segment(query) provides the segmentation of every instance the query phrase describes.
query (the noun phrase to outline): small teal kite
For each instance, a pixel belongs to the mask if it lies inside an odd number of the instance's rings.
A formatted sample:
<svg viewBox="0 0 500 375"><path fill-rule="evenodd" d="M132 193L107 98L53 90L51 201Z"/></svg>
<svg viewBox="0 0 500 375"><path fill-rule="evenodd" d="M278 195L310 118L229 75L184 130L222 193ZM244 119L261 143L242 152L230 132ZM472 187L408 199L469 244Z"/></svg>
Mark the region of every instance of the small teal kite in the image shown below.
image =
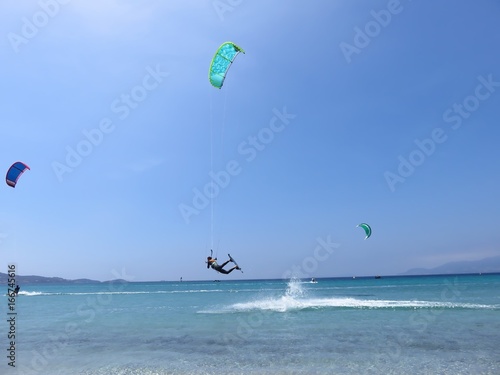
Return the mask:
<svg viewBox="0 0 500 375"><path fill-rule="evenodd" d="M368 224L364 223L360 223L362 224L357 225L357 227L360 227L364 229L366 235L365 240L369 238L370 237L372 232L371 228Z"/></svg>

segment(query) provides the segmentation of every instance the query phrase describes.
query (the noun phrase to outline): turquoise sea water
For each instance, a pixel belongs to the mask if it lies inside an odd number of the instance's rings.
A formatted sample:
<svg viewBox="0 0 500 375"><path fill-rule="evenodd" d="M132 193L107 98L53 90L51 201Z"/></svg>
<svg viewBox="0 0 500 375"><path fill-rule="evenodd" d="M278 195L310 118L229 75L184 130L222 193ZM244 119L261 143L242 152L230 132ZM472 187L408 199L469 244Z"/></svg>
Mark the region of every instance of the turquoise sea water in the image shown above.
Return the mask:
<svg viewBox="0 0 500 375"><path fill-rule="evenodd" d="M318 283L296 280L269 280L202 282L115 283L111 284L63 285L54 284L24 285L15 305L16 317L15 369L8 365L9 359L3 354L0 374L88 374L413 374L500 374L500 275L480 275L363 278L349 279L318 279ZM2 352L9 354L7 296L0 298L2 316L0 327Z"/></svg>

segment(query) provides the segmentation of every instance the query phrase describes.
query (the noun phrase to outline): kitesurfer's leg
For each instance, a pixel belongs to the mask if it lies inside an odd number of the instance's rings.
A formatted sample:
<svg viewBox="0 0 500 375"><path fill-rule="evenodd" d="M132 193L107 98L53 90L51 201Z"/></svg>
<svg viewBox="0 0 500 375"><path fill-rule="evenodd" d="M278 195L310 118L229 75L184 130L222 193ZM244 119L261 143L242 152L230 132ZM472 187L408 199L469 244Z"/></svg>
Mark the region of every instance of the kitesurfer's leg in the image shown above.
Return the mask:
<svg viewBox="0 0 500 375"><path fill-rule="evenodd" d="M229 263L231 261L229 260L225 262L220 266L223 267Z"/></svg>
<svg viewBox="0 0 500 375"><path fill-rule="evenodd" d="M234 267L230 269L227 271L226 270L227 274L228 274L232 272L233 270L238 269L240 268L238 266L234 266Z"/></svg>

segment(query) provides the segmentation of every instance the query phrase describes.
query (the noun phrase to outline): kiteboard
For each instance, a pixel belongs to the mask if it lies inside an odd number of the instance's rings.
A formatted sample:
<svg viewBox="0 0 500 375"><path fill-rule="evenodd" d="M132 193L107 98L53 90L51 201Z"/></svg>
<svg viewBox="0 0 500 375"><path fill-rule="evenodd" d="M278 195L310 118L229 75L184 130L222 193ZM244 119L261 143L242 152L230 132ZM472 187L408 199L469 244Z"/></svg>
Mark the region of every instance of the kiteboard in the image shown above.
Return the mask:
<svg viewBox="0 0 500 375"><path fill-rule="evenodd" d="M232 257L229 253L228 256L231 262L233 262L239 269L242 273L243 273L243 272L237 263Z"/></svg>

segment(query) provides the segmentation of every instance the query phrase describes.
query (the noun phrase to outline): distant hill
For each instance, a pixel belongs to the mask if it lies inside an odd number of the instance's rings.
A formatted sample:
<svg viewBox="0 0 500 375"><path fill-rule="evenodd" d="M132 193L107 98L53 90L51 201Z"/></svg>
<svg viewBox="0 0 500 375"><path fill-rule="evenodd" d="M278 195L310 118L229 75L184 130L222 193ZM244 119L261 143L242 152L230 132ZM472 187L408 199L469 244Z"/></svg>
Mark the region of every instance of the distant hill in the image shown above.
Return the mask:
<svg viewBox="0 0 500 375"><path fill-rule="evenodd" d="M443 274L458 274L481 273L500 273L500 255L495 257L485 258L481 260L471 261L450 262L437 267L428 269L424 268L412 268L401 275L420 275Z"/></svg>
<svg viewBox="0 0 500 375"><path fill-rule="evenodd" d="M56 277L31 276L26 276L16 275L15 279L17 284L25 284L48 283L63 283L68 284L66 283L81 284L100 283L102 282L94 280L86 279L80 279L70 280L62 278ZM0 284L7 284L8 275L0 272Z"/></svg>

